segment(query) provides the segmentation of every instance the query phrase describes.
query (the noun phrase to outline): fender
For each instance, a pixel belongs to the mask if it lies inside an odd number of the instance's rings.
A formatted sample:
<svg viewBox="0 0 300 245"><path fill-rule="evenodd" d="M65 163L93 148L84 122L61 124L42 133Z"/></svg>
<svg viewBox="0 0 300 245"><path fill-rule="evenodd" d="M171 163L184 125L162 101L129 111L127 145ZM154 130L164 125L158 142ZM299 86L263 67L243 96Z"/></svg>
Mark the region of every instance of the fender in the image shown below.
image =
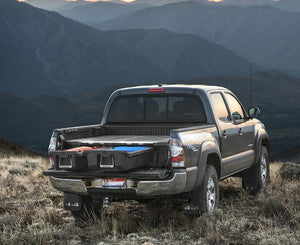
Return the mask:
<svg viewBox="0 0 300 245"><path fill-rule="evenodd" d="M258 162L260 154L261 154L261 147L263 144L263 140L267 140L268 144L269 142L269 136L265 129L264 128L260 128L257 132L255 142L255 155L256 153L255 161L254 165ZM267 147L268 149L268 146Z"/></svg>
<svg viewBox="0 0 300 245"><path fill-rule="evenodd" d="M207 163L208 155L212 153L217 155L220 160L219 163L219 168L221 171L221 156L219 147L217 142L213 141L206 141L202 143L201 147L200 154L198 162L198 172L196 182L194 188L195 188L199 187L202 183L204 176L206 168ZM220 174L219 178L221 176L221 172L220 170Z"/></svg>

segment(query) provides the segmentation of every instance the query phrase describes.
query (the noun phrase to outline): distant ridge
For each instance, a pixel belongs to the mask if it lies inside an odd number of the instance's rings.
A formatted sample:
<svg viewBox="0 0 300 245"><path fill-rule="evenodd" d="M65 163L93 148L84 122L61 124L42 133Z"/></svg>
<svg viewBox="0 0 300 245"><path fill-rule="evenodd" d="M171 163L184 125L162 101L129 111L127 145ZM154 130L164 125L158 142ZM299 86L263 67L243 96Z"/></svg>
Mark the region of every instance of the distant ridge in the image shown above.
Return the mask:
<svg viewBox="0 0 300 245"><path fill-rule="evenodd" d="M3 140L5 139L0 138L0 157L5 156L24 156L39 157L43 157L43 156L31 150L25 148L21 146L15 144L9 141Z"/></svg>
<svg viewBox="0 0 300 245"><path fill-rule="evenodd" d="M282 153L276 154L273 156L271 160L274 161L289 162L293 162L299 164L300 164L300 147L287 151Z"/></svg>
<svg viewBox="0 0 300 245"><path fill-rule="evenodd" d="M105 21L111 19L118 17L125 16L147 7L152 6L147 4L142 3L128 4L124 3L106 2L98 1L100 2L91 2L93 3L84 2L87 4L82 4L78 6L75 5L74 7L60 10L59 9L56 11L66 17L73 19L80 22L91 26L95 26L100 24ZM72 2L67 5L71 6L75 4L77 2Z"/></svg>
<svg viewBox="0 0 300 245"><path fill-rule="evenodd" d="M182 34L185 33L195 34L211 42L217 43L228 48L240 56L261 66L282 71L294 75L300 75L300 67L299 63L300 55L300 14L281 10L267 5L251 6L246 7L218 4L205 4L201 1L184 1L165 5L147 8L137 11L130 15L106 21L97 27L102 30L110 30L133 29L137 28L144 29L166 29L173 32Z"/></svg>

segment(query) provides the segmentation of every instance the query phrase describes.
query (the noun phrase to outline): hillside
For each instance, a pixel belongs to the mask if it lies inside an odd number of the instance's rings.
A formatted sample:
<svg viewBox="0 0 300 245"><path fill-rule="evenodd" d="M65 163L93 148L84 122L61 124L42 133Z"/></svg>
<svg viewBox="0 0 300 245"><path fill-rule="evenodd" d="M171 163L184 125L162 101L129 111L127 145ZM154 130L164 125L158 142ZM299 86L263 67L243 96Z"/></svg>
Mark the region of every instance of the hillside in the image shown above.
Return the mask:
<svg viewBox="0 0 300 245"><path fill-rule="evenodd" d="M299 232L300 224L300 191L300 178L286 179L281 172L281 163L271 164L271 182L266 192L256 197L250 197L243 190L239 179L232 178L221 182L219 208L214 216L204 215L196 219L192 219L182 213L182 202L172 202L168 200L159 200L149 201L144 204L130 201L123 203L112 203L108 208L104 208L102 218L97 220L90 219L87 223L76 223L68 211L63 210L62 194L56 191L51 187L47 177L42 176L41 172L49 167L49 162L40 158L11 158L0 158L0 229L1 233L0 244L44 244L127 244L228 244L298 244L300 240ZM299 167L295 169L299 177ZM290 165L285 165L286 170Z"/></svg>
<svg viewBox="0 0 300 245"><path fill-rule="evenodd" d="M147 58L151 63L155 65L167 75L165 81L203 77L221 76L230 75L238 75L248 74L250 65L249 61L243 59L229 50L221 46L205 40L195 35L188 34L180 35L161 29L159 30L136 30L114 31L109 31L105 32L105 41L115 43L126 50L131 52L140 54ZM260 68L254 65L254 70L259 70Z"/></svg>
<svg viewBox="0 0 300 245"><path fill-rule="evenodd" d="M20 156L25 157L23 156L34 157L42 156L37 153L20 146L13 143L0 138L0 157L9 156Z"/></svg>
<svg viewBox="0 0 300 245"><path fill-rule="evenodd" d="M27 148L46 154L50 137L54 128L59 128L63 127L96 123L100 121L100 117L101 111L99 107L92 104L87 105L78 103L78 104L73 103L68 99L60 97L42 96L28 97L24 97L7 93L0 93L0 110L2 111L2 115L0 123L0 133L1 137L26 147Z"/></svg>
<svg viewBox="0 0 300 245"><path fill-rule="evenodd" d="M255 5L258 6L263 5L267 5L281 9L287 11L300 12L300 4L298 0L278 0L280 1L268 0L224 0L221 2L209 2L209 0L192 0L198 2L209 4L231 5L244 6L251 6ZM63 10L68 9L79 6L79 5L88 4L88 2L81 0L74 1L62 0L26 0L26 2L34 6L50 10ZM132 4L139 3L155 5L163 5L169 3L176 2L180 2L184 0L137 0ZM125 3L120 0L110 0L110 2L117 3Z"/></svg>
<svg viewBox="0 0 300 245"><path fill-rule="evenodd" d="M300 2L297 0L283 0L279 1L269 0L253 0L249 1L245 0L224 0L221 2L218 3L220 4L224 4L224 5L228 4L228 5L247 6L251 6L255 5L258 6L265 5L273 7L286 11L297 12L299 13L300 11ZM200 1L206 1L204 0L197 0Z"/></svg>
<svg viewBox="0 0 300 245"><path fill-rule="evenodd" d="M173 34L167 31L159 30L120 32L121 33L102 32L63 17L55 13L33 7L25 3L19 3L12 0L3 0L0 4L1 21L0 26L0 64L3 69L1 75L1 84L0 91L6 91L22 95L34 95L43 94L58 95L79 93L126 81L144 83L163 80L172 80L198 76L202 77L223 74L243 74L248 73L249 62L223 47L214 44L194 35ZM118 38L124 38L124 42ZM160 47L164 47L163 53ZM17 13L18 18L14 18ZM140 45L145 45L146 49Z"/></svg>
<svg viewBox="0 0 300 245"><path fill-rule="evenodd" d="M63 9L57 11L62 15L88 25L93 26L98 25L103 22L113 18L125 16L133 13L139 10L150 6L151 5L141 3L131 4L122 3L106 2L93 2L95 3L81 4L72 8Z"/></svg>
<svg viewBox="0 0 300 245"><path fill-rule="evenodd" d="M0 14L1 18L0 27L0 65L4 68L1 73L1 90L22 94L48 94L77 92L84 90L88 90L92 87L100 87L111 83L126 80L138 81L144 78L155 79L161 76L162 72L140 55L134 53L130 53L112 43L108 43L103 40L103 33L63 17L55 13L35 8L25 3L19 3L12 0L1 0L0 5ZM17 14L18 18L14 18Z"/></svg>
<svg viewBox="0 0 300 245"><path fill-rule="evenodd" d="M232 50L241 56L261 66L284 71L288 71L292 74L300 74L299 62L300 56L300 14L281 10L268 6L254 6L244 7L219 4L205 4L201 2L187 1L146 8L138 11L128 16L109 20L98 26L100 30L127 29L141 28L146 29L156 29L163 28L178 33L185 33L196 34L209 41L220 44Z"/></svg>
<svg viewBox="0 0 300 245"><path fill-rule="evenodd" d="M293 162L297 164L300 164L300 147L289 150L290 151L284 152L280 154L277 154L272 158L277 161L288 162Z"/></svg>

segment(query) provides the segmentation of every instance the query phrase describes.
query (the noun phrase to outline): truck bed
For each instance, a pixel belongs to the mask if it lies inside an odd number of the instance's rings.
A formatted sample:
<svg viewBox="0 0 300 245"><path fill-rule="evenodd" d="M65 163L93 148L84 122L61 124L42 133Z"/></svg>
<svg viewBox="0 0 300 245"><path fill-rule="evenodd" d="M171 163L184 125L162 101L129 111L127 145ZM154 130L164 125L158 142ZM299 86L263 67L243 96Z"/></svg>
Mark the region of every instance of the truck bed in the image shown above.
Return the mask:
<svg viewBox="0 0 300 245"><path fill-rule="evenodd" d="M168 145L169 140L171 136L152 136L148 135L144 136L130 135L103 135L105 136L101 136L84 138L68 140L67 139L66 143L73 146L82 145L146 145L157 146Z"/></svg>

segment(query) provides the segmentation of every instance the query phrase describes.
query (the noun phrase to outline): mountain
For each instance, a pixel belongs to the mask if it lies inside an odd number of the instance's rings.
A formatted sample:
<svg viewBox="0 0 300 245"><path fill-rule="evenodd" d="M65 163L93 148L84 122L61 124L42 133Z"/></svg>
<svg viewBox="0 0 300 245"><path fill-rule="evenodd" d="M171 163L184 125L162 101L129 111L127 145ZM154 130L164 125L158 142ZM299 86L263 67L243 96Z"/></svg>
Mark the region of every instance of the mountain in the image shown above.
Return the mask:
<svg viewBox="0 0 300 245"><path fill-rule="evenodd" d="M28 3L33 6L40 8L52 10L60 7L67 3L67 1L63 0L24 0Z"/></svg>
<svg viewBox="0 0 300 245"><path fill-rule="evenodd" d="M26 156L30 156L34 157L41 156L41 155L33 151L32 151L20 146L13 143L0 138L0 157L5 156L22 156L22 157Z"/></svg>
<svg viewBox="0 0 300 245"><path fill-rule="evenodd" d="M287 11L295 12L300 13L300 1L296 0L287 0L283 1L274 1L276 2L272 5L271 6Z"/></svg>
<svg viewBox="0 0 300 245"><path fill-rule="evenodd" d="M227 5L246 6L260 6L265 5L280 9L282 10L294 12L300 12L300 1L298 0L250 0L252 1L244 0L222 0L224 1L217 3L220 4ZM202 1L204 1L203 0L199 0Z"/></svg>
<svg viewBox="0 0 300 245"><path fill-rule="evenodd" d="M103 22L113 18L125 16L134 13L135 11L151 6L143 3L127 3L101 2L95 2L93 3L85 4L63 10L58 10L59 13L64 16L80 22L92 26L96 26ZM76 2L72 4L77 4ZM71 4L67 4L70 6Z"/></svg>
<svg viewBox="0 0 300 245"><path fill-rule="evenodd" d="M88 104L74 103L67 98L60 97L46 96L25 97L7 93L0 93L0 109L2 112L0 123L0 133L1 137L30 149L43 153L47 153L47 147L52 132L54 128L88 124L92 124L100 122L100 105Z"/></svg>
<svg viewBox="0 0 300 245"><path fill-rule="evenodd" d="M241 0L224 0L220 2L212 2L208 0L192 0L198 2L209 4L227 5L246 6L252 6L256 5L259 6L263 5L267 5L278 8L283 10L295 12L300 12L300 4L299 0ZM27 0L25 1L33 6L45 9L52 10L61 10L70 8L77 5L78 6L82 4L89 3L83 0L74 1L62 0ZM137 0L132 4L137 3L141 3L155 5L163 5L169 3L187 1L189 0ZM111 0L108 2L119 3L124 3L124 1L118 0Z"/></svg>
<svg viewBox="0 0 300 245"><path fill-rule="evenodd" d="M212 5L221 5L226 6L230 5L246 7L251 6L269 6L283 10L287 11L296 12L300 12L300 1L298 0L223 0L219 2L216 2L208 0L192 0L195 2ZM188 1L190 0L136 0L135 2L139 3L140 2L146 3L154 5L163 5L169 3L171 3Z"/></svg>
<svg viewBox="0 0 300 245"><path fill-rule="evenodd" d="M85 5L91 3L83 0L79 0L77 1L62 1L64 2L61 6L61 4L57 7L56 5L56 7L52 9L48 9L48 10L52 10L57 12L66 10L77 7ZM34 6L36 5L34 5L29 2L27 3L29 3Z"/></svg>
<svg viewBox="0 0 300 245"><path fill-rule="evenodd" d="M205 39L222 45L237 53L239 55L261 66L290 72L291 73L300 74L300 14L284 11L268 6L258 6L242 7L217 4L204 4L200 2L196 2L186 1L142 9L128 16L107 21L97 27L102 30L131 29L137 28L148 29L156 29L163 28L176 33L186 33L195 34Z"/></svg>
<svg viewBox="0 0 300 245"><path fill-rule="evenodd" d="M57 13L35 8L25 3L19 3L12 0L2 0L0 4L0 65L4 68L1 73L1 81L0 90L22 95L34 95L41 94L58 95L79 93L122 82L149 83L156 81L220 75L248 74L249 62L223 47L204 40L199 36L188 34L176 34L163 30L137 30L114 32L109 31L103 32L84 25L61 16Z"/></svg>
<svg viewBox="0 0 300 245"><path fill-rule="evenodd" d="M249 62L236 55L223 47L207 41L195 35L188 34L180 35L161 29L162 30L137 30L115 31L106 32L105 35L106 40L117 44L126 50L135 53L141 54L166 73L166 80L171 80L225 75L234 74L249 74ZM259 69L257 66L255 69Z"/></svg>
<svg viewBox="0 0 300 245"><path fill-rule="evenodd" d="M0 5L0 64L3 69L1 69L1 91L11 91L15 93L31 95L32 94L51 94L62 93L79 92L83 90L88 90L92 87L100 87L106 84L128 80L138 81L146 78L150 80L163 77L161 72L143 56L130 52L102 39L105 34L96 30L63 17L54 12L51 12L33 7L25 3L19 3L12 0L1 0Z"/></svg>
<svg viewBox="0 0 300 245"><path fill-rule="evenodd" d="M300 164L300 147L289 150L289 151L274 155L272 159L274 161L288 162L292 162L298 164Z"/></svg>

